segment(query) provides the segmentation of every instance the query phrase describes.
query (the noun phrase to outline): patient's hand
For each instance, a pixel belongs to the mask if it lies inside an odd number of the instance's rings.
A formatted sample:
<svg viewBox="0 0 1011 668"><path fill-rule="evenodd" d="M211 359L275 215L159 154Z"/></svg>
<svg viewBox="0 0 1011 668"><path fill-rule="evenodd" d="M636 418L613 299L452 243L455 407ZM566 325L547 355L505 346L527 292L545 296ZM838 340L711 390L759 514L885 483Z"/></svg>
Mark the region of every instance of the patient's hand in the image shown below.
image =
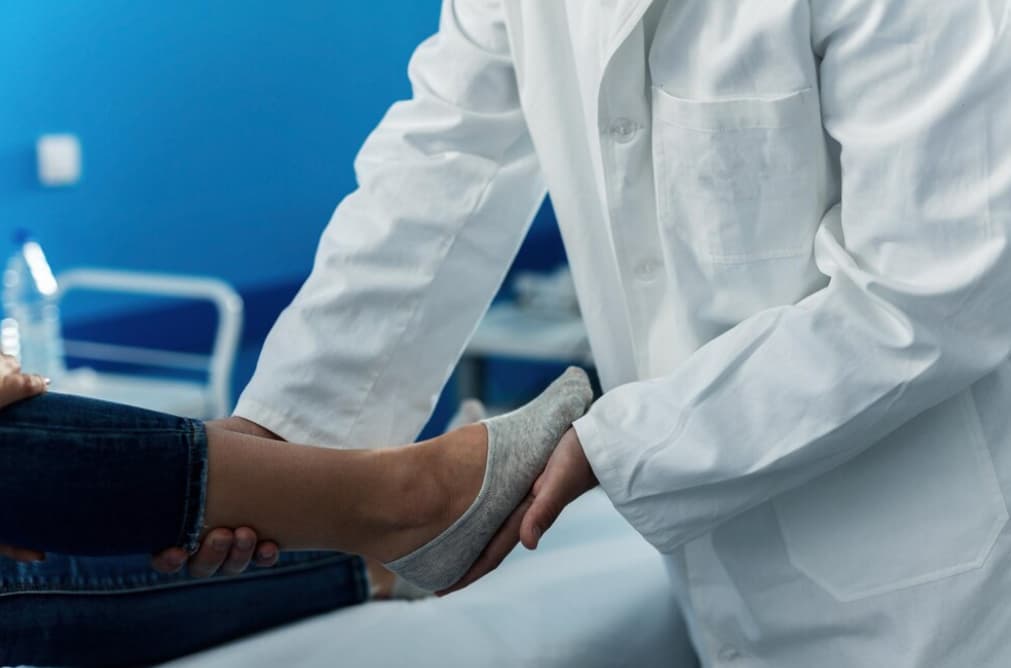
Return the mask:
<svg viewBox="0 0 1011 668"><path fill-rule="evenodd" d="M0 355L0 409L16 402L36 396L45 392L47 383L41 376L24 374L20 373L20 366L14 358L6 355ZM19 561L27 562L44 560L45 554L34 550L27 550L10 546L0 545L0 557L5 557Z"/></svg>
<svg viewBox="0 0 1011 668"><path fill-rule="evenodd" d="M0 355L0 409L16 402L36 396L45 392L48 382L39 375L25 374L21 373L20 365L15 358L7 355Z"/></svg>
<svg viewBox="0 0 1011 668"><path fill-rule="evenodd" d="M280 553L278 545L271 541L261 541L253 529L246 527L234 529L215 528L205 536L198 551L191 556L181 548L171 548L153 557L152 566L155 570L166 574L178 572L187 564L190 575L197 577L209 577L218 573L229 575L242 574L251 564L260 567L270 567L276 564ZM250 421L236 416L208 423L221 429L281 440L277 435Z"/></svg>

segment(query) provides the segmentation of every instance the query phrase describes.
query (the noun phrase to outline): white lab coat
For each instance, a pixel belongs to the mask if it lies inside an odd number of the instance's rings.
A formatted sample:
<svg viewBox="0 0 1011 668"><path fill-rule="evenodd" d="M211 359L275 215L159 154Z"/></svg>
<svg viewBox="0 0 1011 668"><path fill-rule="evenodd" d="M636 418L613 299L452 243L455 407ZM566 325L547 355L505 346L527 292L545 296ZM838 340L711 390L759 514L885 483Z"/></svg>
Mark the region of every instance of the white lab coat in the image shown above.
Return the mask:
<svg viewBox="0 0 1011 668"><path fill-rule="evenodd" d="M340 204L321 242L312 275L272 332L237 412L293 440L359 446L406 442L416 435L506 270L546 189L552 195L606 395L575 426L602 487L625 518L665 555L682 587L694 637L708 664L777 667L1011 666L1011 541L1006 500L1011 497L1011 42L1008 0L876 0L680 1L667 4L650 45L641 22L650 0L446 0L439 33L420 47L409 66L415 99L394 105L361 151L356 164L360 188Z"/></svg>

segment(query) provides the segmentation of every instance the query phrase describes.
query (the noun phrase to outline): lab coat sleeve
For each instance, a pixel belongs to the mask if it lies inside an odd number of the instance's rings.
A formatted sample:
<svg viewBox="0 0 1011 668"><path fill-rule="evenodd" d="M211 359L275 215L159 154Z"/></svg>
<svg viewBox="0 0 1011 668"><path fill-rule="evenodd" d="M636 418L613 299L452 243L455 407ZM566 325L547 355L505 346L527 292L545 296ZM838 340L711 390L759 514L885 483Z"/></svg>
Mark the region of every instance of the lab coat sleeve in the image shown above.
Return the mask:
<svg viewBox="0 0 1011 668"><path fill-rule="evenodd" d="M518 89L499 0L444 0L438 33L418 47L408 66L413 98L393 105L355 159L358 189L340 203L321 239L311 275L268 335L253 378L242 394L235 413L268 428L289 440L345 447L370 447L410 442L420 431L465 345L503 279L545 191L519 102Z"/></svg>
<svg viewBox="0 0 1011 668"><path fill-rule="evenodd" d="M608 392L575 427L591 465L616 507L654 546L666 552L708 532L726 520L842 464L922 412L959 393L1007 361L1011 348L1011 112L1011 45L1005 3L970 0L948 3L909 3L898 0L855 0L848 2L812 2L824 127L841 146L842 202L826 214L815 237L815 262L828 279L825 287L796 304L760 311L705 345L669 376L625 385Z"/></svg>

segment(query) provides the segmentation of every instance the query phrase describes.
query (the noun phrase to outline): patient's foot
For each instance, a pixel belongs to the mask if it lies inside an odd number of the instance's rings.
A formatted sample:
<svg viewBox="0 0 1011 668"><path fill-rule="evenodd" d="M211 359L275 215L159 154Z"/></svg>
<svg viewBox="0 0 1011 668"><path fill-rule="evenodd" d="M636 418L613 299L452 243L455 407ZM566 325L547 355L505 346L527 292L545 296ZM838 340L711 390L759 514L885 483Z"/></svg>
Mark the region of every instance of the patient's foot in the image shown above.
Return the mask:
<svg viewBox="0 0 1011 668"><path fill-rule="evenodd" d="M438 458L438 465L434 467L434 498L441 499L441 507L424 522L400 533L399 540L387 541L378 557L391 560L385 566L413 584L430 591L442 590L457 582L473 563L497 530L528 493L564 432L587 410L592 400L592 391L586 373L571 367L534 401L511 413L454 431L439 439L416 446L419 455Z"/></svg>

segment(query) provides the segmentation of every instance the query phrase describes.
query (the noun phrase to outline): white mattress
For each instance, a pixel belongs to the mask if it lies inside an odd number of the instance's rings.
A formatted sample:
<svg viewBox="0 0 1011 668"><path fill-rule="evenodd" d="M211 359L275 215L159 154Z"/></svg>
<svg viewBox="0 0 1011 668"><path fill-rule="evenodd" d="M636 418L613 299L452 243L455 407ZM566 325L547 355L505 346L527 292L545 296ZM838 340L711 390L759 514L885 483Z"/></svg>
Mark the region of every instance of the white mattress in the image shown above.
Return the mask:
<svg viewBox="0 0 1011 668"><path fill-rule="evenodd" d="M519 547L498 570L466 590L445 598L412 602L377 602L338 611L167 664L173 668L374 667L447 667L465 666L613 668L617 666L687 668L695 663L661 557L623 521L603 494L593 491L568 508L533 554Z"/></svg>

